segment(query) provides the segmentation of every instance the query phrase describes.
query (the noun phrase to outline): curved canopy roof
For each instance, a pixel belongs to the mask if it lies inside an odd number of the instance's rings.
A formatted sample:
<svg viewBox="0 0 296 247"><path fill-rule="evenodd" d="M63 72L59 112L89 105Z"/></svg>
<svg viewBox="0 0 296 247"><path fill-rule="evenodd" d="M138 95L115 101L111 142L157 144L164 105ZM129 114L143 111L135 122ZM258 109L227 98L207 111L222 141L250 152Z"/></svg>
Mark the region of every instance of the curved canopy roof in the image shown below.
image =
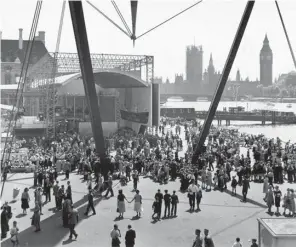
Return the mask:
<svg viewBox="0 0 296 247"><path fill-rule="evenodd" d="M135 73L131 72L127 72L115 70L94 70L94 77L96 85L97 91L100 88L106 89L117 88L132 88L147 87L150 85L141 79L140 80L140 76ZM80 73L75 73L77 74L72 74L72 76L63 82L61 86L58 90L58 95L63 95L67 94L84 96L85 95L82 77Z"/></svg>

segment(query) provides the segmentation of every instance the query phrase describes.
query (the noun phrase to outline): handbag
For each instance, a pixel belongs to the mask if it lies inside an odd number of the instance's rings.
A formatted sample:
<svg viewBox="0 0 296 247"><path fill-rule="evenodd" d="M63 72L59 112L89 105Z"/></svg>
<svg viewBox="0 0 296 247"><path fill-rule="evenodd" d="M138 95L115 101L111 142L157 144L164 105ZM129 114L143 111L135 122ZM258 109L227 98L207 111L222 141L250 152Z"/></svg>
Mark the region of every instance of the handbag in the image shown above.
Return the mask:
<svg viewBox="0 0 296 247"><path fill-rule="evenodd" d="M119 208L117 208L117 213L119 213Z"/></svg>
<svg viewBox="0 0 296 247"><path fill-rule="evenodd" d="M119 246L121 242L119 238L117 237L115 238L113 238L112 241L112 245L115 246Z"/></svg>

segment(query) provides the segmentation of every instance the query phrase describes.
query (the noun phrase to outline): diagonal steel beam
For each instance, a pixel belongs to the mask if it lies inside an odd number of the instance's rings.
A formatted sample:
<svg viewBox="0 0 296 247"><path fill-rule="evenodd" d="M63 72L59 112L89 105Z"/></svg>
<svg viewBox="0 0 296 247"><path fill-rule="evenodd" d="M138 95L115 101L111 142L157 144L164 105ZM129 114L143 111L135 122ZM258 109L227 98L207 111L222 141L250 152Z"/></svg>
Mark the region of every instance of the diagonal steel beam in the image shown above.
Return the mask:
<svg viewBox="0 0 296 247"><path fill-rule="evenodd" d="M234 41L231 48L219 82L206 119L204 123L203 128L200 134L198 142L195 148L194 153L192 159L192 164L196 163L198 156L202 153L202 149L205 141L210 129L213 120L219 103L222 95L230 73L234 61L242 39L249 20L251 14L255 3L255 1L248 1L245 8L242 18L235 36Z"/></svg>
<svg viewBox="0 0 296 247"><path fill-rule="evenodd" d="M100 157L102 163L105 159L105 148L103 132L100 113L100 109L97 96L93 72L87 35L84 15L81 1L69 1L69 5L73 27L76 43L79 59L84 88L86 97L90 111L91 125L93 133L96 146L96 151Z"/></svg>

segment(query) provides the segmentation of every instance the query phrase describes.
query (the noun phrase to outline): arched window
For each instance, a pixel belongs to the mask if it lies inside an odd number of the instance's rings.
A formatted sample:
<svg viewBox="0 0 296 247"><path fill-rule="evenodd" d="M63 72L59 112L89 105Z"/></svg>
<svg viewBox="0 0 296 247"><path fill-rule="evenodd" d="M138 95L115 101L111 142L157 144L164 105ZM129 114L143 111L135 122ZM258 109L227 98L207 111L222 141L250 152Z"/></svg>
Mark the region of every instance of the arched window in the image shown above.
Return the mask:
<svg viewBox="0 0 296 247"><path fill-rule="evenodd" d="M188 113L191 113L191 109L188 109Z"/></svg>
<svg viewBox="0 0 296 247"><path fill-rule="evenodd" d="M183 113L183 109L180 109L180 113L182 114Z"/></svg>
<svg viewBox="0 0 296 247"><path fill-rule="evenodd" d="M172 109L172 113L175 114L176 113L176 109Z"/></svg>

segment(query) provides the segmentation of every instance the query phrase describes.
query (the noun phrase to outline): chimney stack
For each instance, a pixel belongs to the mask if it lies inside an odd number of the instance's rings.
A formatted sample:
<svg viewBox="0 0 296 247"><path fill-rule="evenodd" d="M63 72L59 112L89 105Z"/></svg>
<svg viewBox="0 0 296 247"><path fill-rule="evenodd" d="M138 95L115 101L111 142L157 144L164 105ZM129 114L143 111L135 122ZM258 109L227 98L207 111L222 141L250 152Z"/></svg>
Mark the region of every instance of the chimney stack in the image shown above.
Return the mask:
<svg viewBox="0 0 296 247"><path fill-rule="evenodd" d="M20 28L19 31L19 49L22 50L23 48L23 36L22 38L23 29Z"/></svg>
<svg viewBox="0 0 296 247"><path fill-rule="evenodd" d="M45 44L45 31L39 31L38 34L38 41L39 39L42 43L43 41L44 46Z"/></svg>

